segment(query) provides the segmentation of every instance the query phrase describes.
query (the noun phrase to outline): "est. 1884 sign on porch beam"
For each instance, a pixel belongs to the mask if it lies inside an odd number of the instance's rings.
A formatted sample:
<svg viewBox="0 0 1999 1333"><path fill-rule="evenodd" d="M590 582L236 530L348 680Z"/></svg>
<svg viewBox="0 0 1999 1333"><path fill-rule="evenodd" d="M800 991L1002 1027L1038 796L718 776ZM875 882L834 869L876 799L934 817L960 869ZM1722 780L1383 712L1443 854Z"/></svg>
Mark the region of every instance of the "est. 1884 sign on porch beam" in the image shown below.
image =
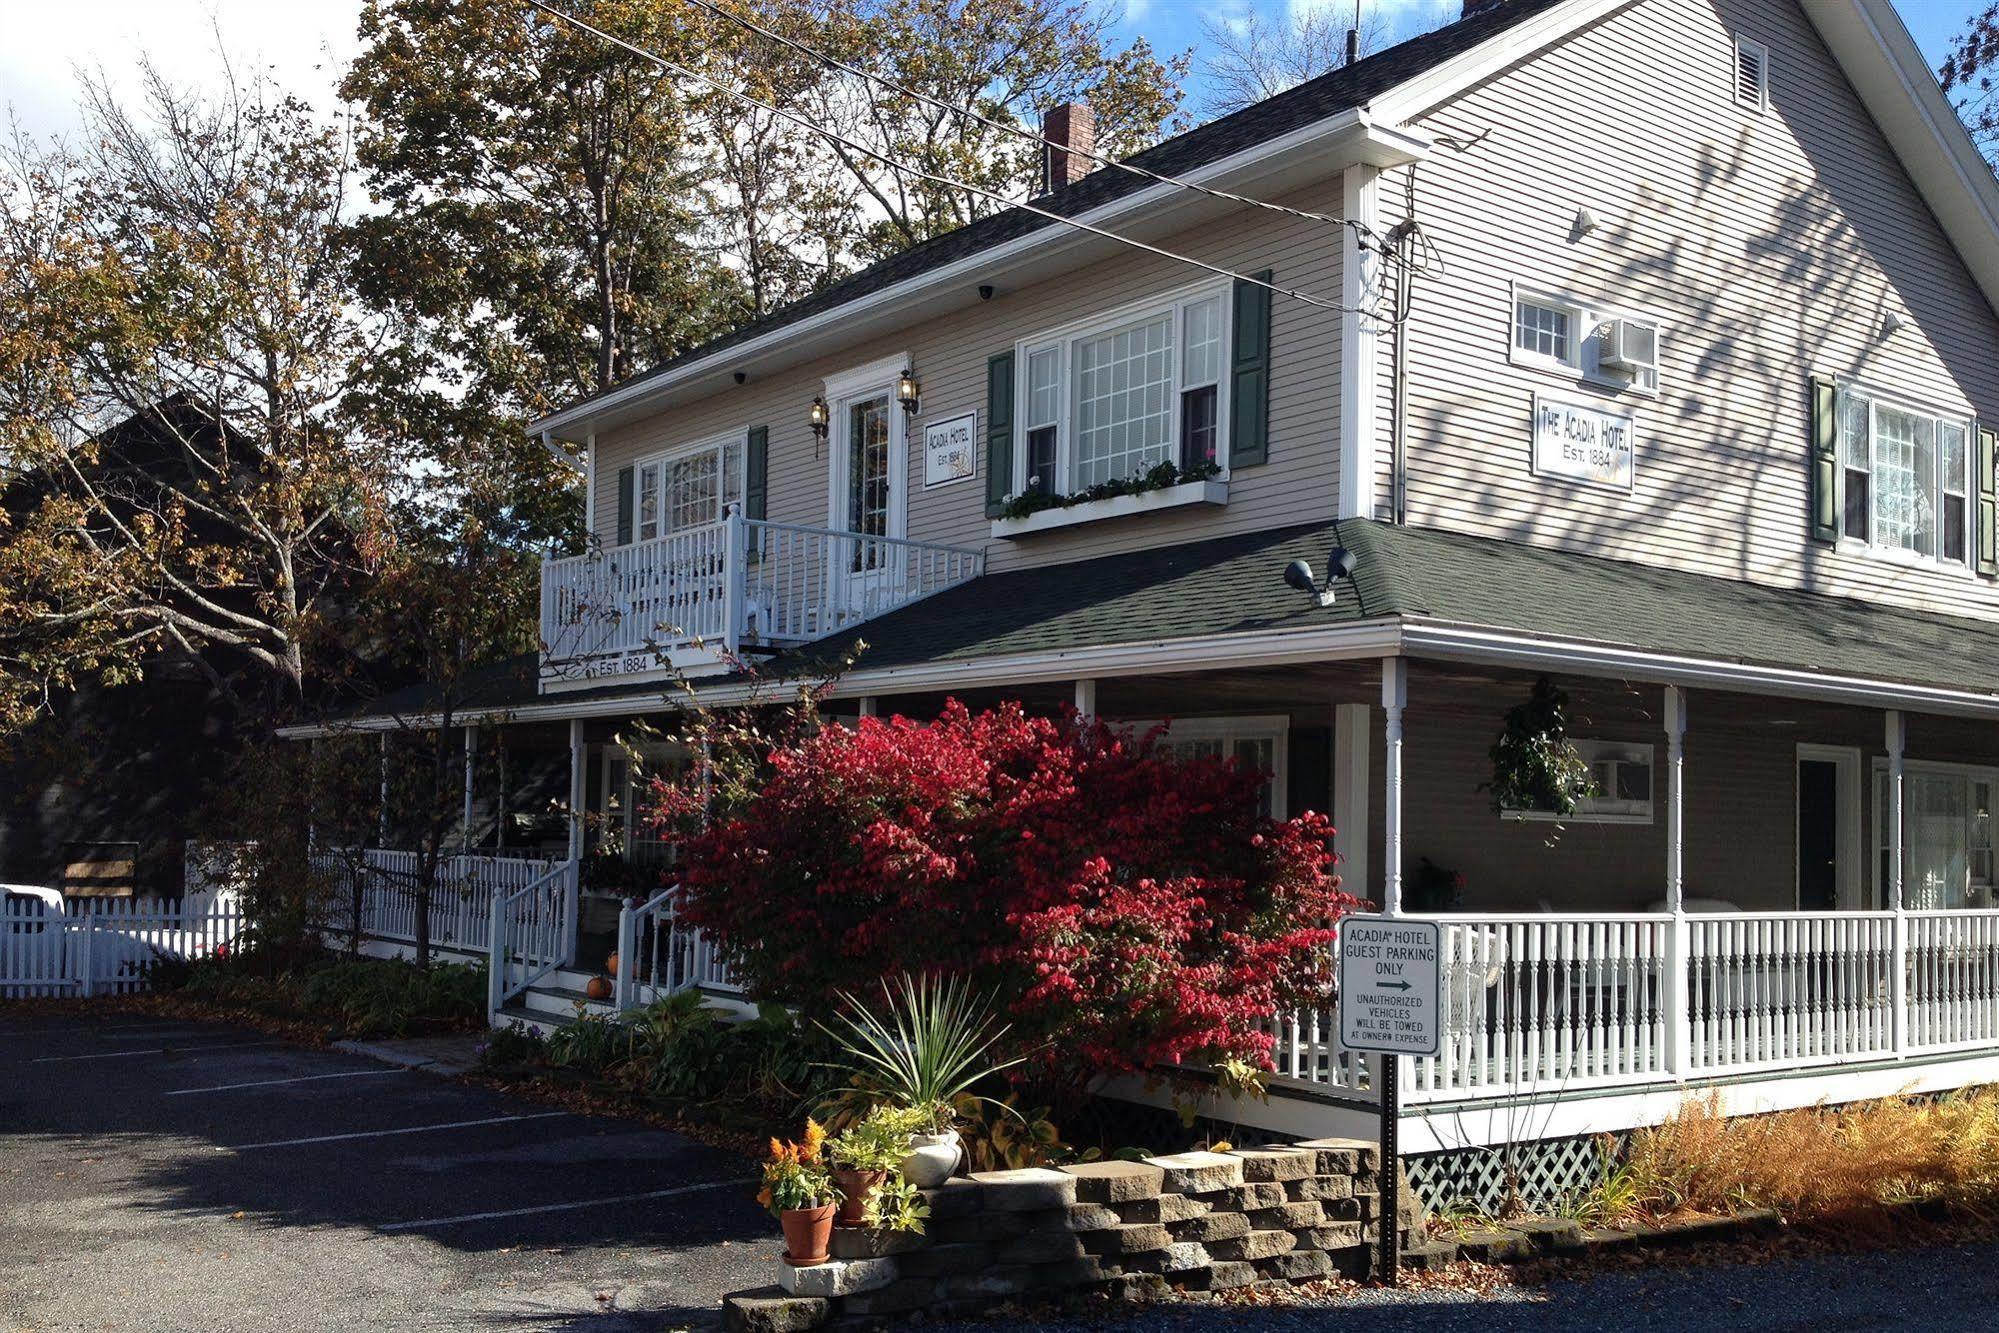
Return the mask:
<svg viewBox="0 0 1999 1333"><path fill-rule="evenodd" d="M1400 1055L1437 1055L1440 1049L1441 1009L1440 933L1437 922L1373 916L1346 916L1338 922L1339 954L1337 1010L1340 1020L1340 1042L1346 1049Z"/></svg>

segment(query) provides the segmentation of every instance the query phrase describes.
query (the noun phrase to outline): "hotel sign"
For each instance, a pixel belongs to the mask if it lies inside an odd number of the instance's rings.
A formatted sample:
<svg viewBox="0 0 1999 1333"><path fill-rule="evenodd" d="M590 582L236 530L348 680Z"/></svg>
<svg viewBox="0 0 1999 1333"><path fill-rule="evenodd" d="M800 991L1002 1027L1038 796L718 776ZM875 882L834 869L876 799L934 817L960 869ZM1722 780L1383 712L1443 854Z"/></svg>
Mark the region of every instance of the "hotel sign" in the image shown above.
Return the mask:
<svg viewBox="0 0 1999 1333"><path fill-rule="evenodd" d="M1437 1055L1441 1047L1442 1007L1440 928L1436 922L1351 914L1338 922L1337 1011L1340 1025L1339 1042L1345 1049L1401 1055Z"/></svg>
<svg viewBox="0 0 1999 1333"><path fill-rule="evenodd" d="M1636 436L1635 413L1586 402L1539 394L1534 399L1532 470L1534 474L1629 491L1633 489Z"/></svg>
<svg viewBox="0 0 1999 1333"><path fill-rule="evenodd" d="M924 485L925 489L974 478L977 468L976 431L978 414L973 412L945 420L926 424L924 432Z"/></svg>

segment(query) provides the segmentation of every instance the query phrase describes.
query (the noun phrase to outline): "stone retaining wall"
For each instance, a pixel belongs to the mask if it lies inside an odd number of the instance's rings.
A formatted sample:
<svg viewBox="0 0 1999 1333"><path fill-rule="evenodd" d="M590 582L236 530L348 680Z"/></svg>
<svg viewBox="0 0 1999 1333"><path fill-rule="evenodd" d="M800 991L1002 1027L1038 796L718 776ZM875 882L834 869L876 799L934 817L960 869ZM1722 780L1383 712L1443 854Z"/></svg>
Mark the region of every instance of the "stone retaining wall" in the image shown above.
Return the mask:
<svg viewBox="0 0 1999 1333"><path fill-rule="evenodd" d="M727 1296L724 1317L730 1329L790 1333L836 1320L857 1322L918 1312L964 1314L1010 1299L1092 1289L1137 1301L1179 1292L1215 1292L1267 1283L1289 1284L1337 1275L1360 1279L1372 1275L1380 1232L1378 1150L1370 1141L1324 1139L1291 1145L975 1174L924 1193L932 1211L924 1236L836 1227L830 1262L801 1269L780 1261L777 1285ZM1407 1187L1401 1191L1403 1242L1419 1260L1425 1254L1419 1207Z"/></svg>

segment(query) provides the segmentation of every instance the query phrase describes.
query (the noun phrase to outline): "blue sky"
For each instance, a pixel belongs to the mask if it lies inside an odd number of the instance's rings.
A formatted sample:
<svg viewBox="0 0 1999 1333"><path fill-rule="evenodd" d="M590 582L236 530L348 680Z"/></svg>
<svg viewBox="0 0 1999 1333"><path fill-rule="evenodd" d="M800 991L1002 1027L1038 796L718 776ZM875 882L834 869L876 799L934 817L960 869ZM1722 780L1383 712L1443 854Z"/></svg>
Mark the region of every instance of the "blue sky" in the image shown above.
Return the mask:
<svg viewBox="0 0 1999 1333"><path fill-rule="evenodd" d="M136 53L149 50L174 77L190 82L213 81L216 34L221 33L238 64L265 64L287 87L328 105L336 68L354 53L358 0L23 0L0 0L0 100L24 129L39 135L73 129L77 69L101 67L115 74L129 70ZM1143 34L1161 51L1175 53L1200 44L1202 14L1224 17L1254 8L1274 16L1297 4L1333 6L1349 14L1354 0L1124 0L1122 31ZM1933 66L1942 60L1950 38L1986 0L1896 0L1897 6ZM1370 13L1383 16L1395 40L1456 16L1462 0L1361 0Z"/></svg>

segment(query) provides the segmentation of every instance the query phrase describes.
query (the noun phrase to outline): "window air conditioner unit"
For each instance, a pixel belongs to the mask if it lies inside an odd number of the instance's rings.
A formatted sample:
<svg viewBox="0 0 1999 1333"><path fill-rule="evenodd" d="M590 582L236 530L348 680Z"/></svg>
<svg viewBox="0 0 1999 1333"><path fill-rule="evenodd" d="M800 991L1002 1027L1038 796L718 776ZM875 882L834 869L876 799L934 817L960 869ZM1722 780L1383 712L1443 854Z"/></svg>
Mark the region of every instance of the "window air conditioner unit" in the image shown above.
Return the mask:
<svg viewBox="0 0 1999 1333"><path fill-rule="evenodd" d="M1656 326L1627 319L1609 320L1599 363L1604 368L1636 376L1658 370L1658 330Z"/></svg>

